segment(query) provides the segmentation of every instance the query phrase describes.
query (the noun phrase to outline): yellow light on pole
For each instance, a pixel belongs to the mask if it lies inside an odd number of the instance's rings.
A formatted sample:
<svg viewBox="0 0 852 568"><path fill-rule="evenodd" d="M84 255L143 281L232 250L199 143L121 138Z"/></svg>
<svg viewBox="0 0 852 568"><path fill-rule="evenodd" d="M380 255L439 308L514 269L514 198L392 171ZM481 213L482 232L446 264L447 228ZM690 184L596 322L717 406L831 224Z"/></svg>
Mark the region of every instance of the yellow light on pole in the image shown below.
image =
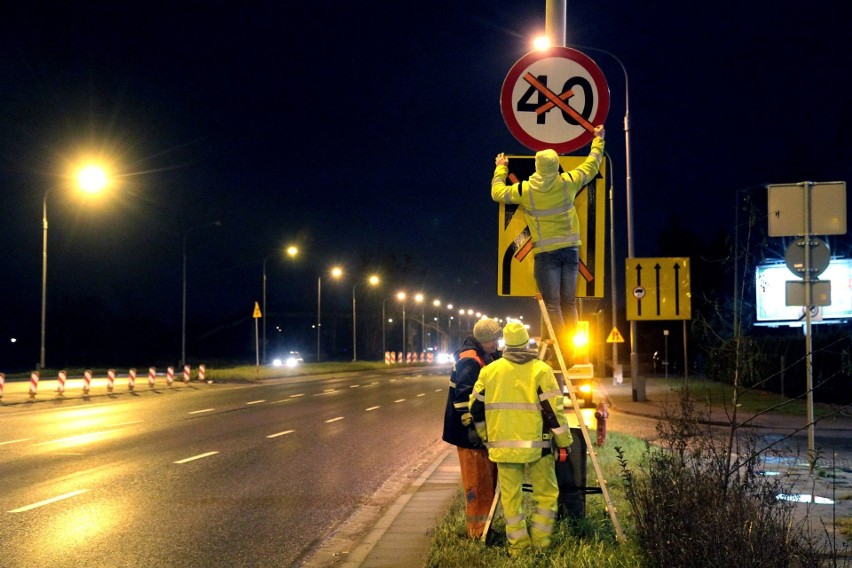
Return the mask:
<svg viewBox="0 0 852 568"><path fill-rule="evenodd" d="M91 194L97 194L104 190L109 185L109 177L106 171L103 167L97 165L91 164L80 169L77 173L77 184L80 189L86 193Z"/></svg>

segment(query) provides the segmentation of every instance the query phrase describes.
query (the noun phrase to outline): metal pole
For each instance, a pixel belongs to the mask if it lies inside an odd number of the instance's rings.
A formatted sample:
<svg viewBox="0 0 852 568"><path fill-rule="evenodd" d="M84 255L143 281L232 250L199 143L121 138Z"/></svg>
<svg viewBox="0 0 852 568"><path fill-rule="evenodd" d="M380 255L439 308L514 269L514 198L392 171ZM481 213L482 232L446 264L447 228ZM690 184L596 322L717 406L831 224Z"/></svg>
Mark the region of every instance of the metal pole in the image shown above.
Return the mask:
<svg viewBox="0 0 852 568"><path fill-rule="evenodd" d="M186 337L186 322L187 300L187 257L186 248L187 238L190 232L197 229L213 226L221 226L222 224L219 220L213 222L204 224L189 228L185 232L183 236L182 257L183 257L182 278L182 322L181 326L182 330L181 336L181 351L180 368L184 367L186 359L185 349Z"/></svg>
<svg viewBox="0 0 852 568"><path fill-rule="evenodd" d="M41 306L41 330L39 368L41 370L45 368L46 346L46 294L47 272L47 243L48 231L47 208L47 198L48 194L52 188L50 188L44 192L43 207L43 243L42 266L42 283Z"/></svg>
<svg viewBox="0 0 852 568"><path fill-rule="evenodd" d="M403 357L403 361L406 361L407 347L406 324L405 302L403 299L402 308L402 337Z"/></svg>
<svg viewBox="0 0 852 568"><path fill-rule="evenodd" d="M316 359L319 364L320 360L320 339L321 317L321 276L318 276L317 283L317 323L316 327L317 331L316 335L317 347Z"/></svg>
<svg viewBox="0 0 852 568"><path fill-rule="evenodd" d="M613 177L610 171L610 188L609 192L610 212L610 252L611 292L612 299L611 304L611 316L613 329L617 329L617 307L616 292L617 288L616 277L614 215L614 188ZM612 346L612 361L613 385L623 383L623 375L617 373L618 361L618 342L613 341Z"/></svg>
<svg viewBox="0 0 852 568"><path fill-rule="evenodd" d="M811 192L813 184L809 182L804 182L804 215L805 219L804 252L804 282L806 338L805 352L806 356L807 421L808 425L808 445L809 469L813 473L816 458L815 447L813 392L812 322L811 313L811 308L813 304L812 295L811 260L810 256L812 224L811 219Z"/></svg>
<svg viewBox="0 0 852 568"><path fill-rule="evenodd" d="M353 331L353 362L357 361L357 353L356 330L356 298L355 293L356 285L353 285L352 292L352 309Z"/></svg>
<svg viewBox="0 0 852 568"><path fill-rule="evenodd" d="M384 357L386 352L386 314L385 310L387 298L385 298L382 303L382 357Z"/></svg>
<svg viewBox="0 0 852 568"><path fill-rule="evenodd" d="M262 316L263 321L262 332L262 359L265 364L267 360L266 353L266 345L267 341L266 336L267 302L267 278L266 265L269 255L263 259L263 278L262 283L263 287L262 292Z"/></svg>

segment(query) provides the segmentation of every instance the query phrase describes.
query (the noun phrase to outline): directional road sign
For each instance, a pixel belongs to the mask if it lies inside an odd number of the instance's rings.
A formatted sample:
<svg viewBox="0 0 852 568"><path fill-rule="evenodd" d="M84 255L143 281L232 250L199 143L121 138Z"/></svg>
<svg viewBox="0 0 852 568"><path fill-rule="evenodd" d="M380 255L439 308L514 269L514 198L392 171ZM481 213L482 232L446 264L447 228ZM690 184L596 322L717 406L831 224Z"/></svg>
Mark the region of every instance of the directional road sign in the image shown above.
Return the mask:
<svg viewBox="0 0 852 568"><path fill-rule="evenodd" d="M609 108L609 89L603 74L593 60L579 51L566 47L553 47L544 51L534 51L521 58L510 70L503 84L501 94L501 111L508 128L520 143L535 151L551 148L561 155L581 148L592 141L594 125L604 124Z"/></svg>
<svg viewBox="0 0 852 568"><path fill-rule="evenodd" d="M691 300L689 258L627 258L625 278L627 288L626 292L627 320L691 320Z"/></svg>
<svg viewBox="0 0 852 568"><path fill-rule="evenodd" d="M598 176L577 194L574 204L579 218L582 244L580 248L580 268L576 293L577 297L604 298L605 268L605 215L607 160L603 159ZM499 296L511 296L532 297L536 295L537 289L533 274L532 240L525 218L519 206L499 203L499 216L497 284ZM534 156L509 156L509 174L507 183L516 183L521 180L525 180L535 172ZM579 156L560 156L560 164L564 172L580 165L586 158Z"/></svg>

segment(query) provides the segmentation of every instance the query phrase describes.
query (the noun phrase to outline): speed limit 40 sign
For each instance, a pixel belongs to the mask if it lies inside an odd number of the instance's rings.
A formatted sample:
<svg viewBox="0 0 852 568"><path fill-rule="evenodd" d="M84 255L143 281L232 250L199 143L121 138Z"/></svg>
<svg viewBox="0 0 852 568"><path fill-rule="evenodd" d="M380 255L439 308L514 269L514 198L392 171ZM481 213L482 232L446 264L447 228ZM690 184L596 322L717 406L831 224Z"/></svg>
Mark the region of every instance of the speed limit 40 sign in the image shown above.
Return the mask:
<svg viewBox="0 0 852 568"><path fill-rule="evenodd" d="M535 151L551 148L561 155L583 147L593 139L593 126L604 123L609 109L609 90L602 72L593 60L577 50L566 47L553 47L547 50L531 52L519 60L510 70L503 84L501 95L501 111L506 125L521 144Z"/></svg>

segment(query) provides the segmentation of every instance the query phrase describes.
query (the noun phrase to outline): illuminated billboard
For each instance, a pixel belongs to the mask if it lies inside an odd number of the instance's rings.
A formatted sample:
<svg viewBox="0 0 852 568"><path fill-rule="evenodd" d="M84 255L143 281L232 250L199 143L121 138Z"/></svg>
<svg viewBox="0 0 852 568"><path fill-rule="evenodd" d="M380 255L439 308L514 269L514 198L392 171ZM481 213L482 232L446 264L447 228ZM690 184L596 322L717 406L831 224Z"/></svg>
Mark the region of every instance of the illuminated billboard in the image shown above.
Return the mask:
<svg viewBox="0 0 852 568"><path fill-rule="evenodd" d="M787 281L803 281L789 270L785 263L760 265L755 270L756 286L756 325L788 325L792 326L803 325L805 321L805 312L803 306L788 306L786 295ZM820 282L831 281L830 294L831 304L814 308L812 312L812 323L844 323L852 318L852 259L832 259L826 269L819 277Z"/></svg>

